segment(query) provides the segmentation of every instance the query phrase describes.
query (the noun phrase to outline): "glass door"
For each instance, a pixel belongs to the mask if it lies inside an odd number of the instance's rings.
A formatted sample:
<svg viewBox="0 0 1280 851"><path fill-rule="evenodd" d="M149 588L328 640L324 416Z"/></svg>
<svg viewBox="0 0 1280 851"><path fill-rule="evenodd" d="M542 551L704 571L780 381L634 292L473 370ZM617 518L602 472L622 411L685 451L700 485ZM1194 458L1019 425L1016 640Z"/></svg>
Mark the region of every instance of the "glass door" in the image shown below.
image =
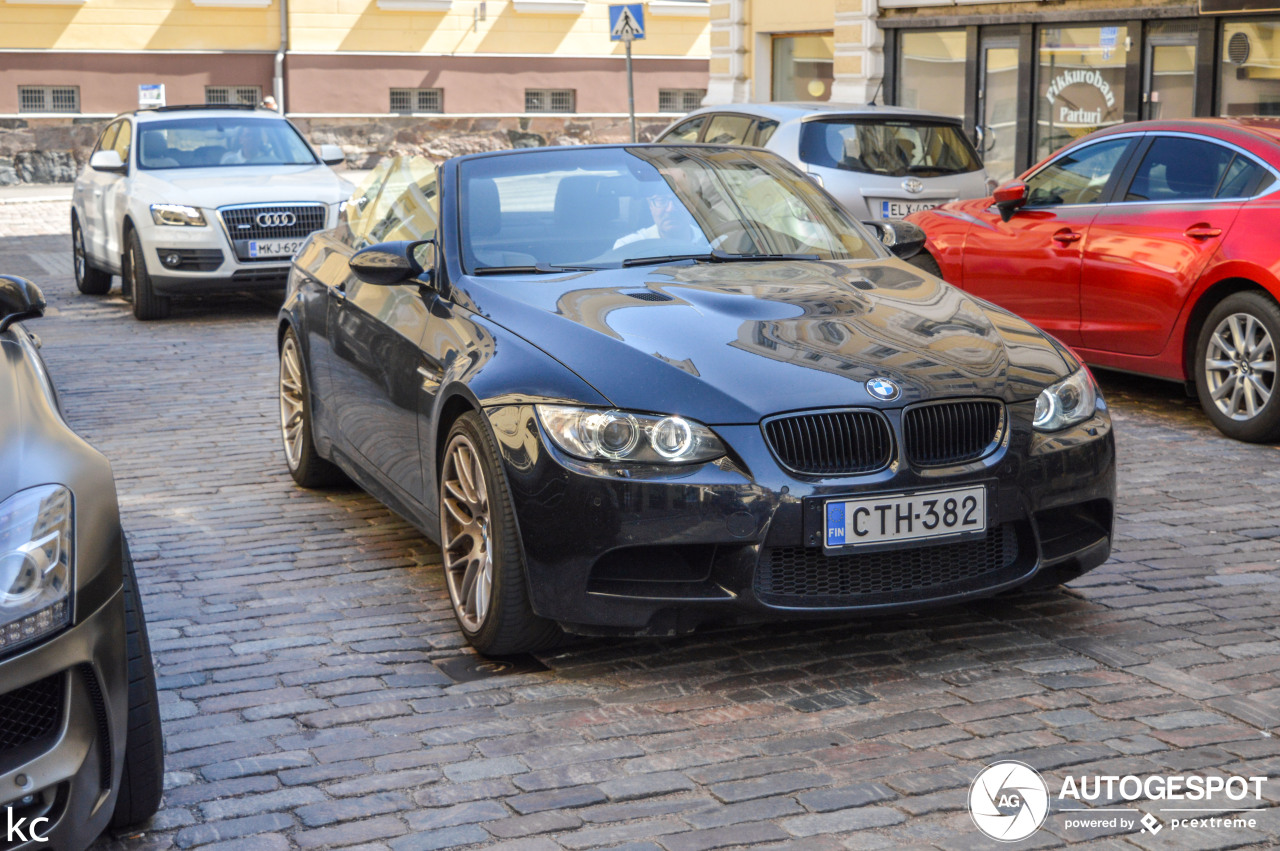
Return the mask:
<svg viewBox="0 0 1280 851"><path fill-rule="evenodd" d="M975 127L976 143L989 177L1001 184L1015 176L1015 137L1018 115L1017 87L1018 79L1018 51L1016 38L983 39L981 46L977 113L979 120Z"/></svg>
<svg viewBox="0 0 1280 851"><path fill-rule="evenodd" d="M1185 40L1177 37L1150 37L1147 43L1144 86L1142 101L1142 118L1147 119L1170 119L1189 118L1195 115L1195 76L1196 44L1194 39Z"/></svg>

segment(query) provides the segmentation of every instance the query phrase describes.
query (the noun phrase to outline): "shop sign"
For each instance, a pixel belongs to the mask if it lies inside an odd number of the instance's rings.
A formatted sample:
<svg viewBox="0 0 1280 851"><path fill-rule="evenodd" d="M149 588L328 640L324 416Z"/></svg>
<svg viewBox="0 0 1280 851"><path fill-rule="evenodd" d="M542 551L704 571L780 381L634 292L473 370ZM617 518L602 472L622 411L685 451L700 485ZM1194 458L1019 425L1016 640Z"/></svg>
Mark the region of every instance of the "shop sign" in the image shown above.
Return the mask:
<svg viewBox="0 0 1280 851"><path fill-rule="evenodd" d="M1045 95L1054 111L1053 123L1062 126L1095 126L1103 123L1105 114L1115 107L1116 97L1110 85L1099 71L1091 69L1064 70L1053 78ZM1066 89L1077 86L1083 87L1083 91L1066 103L1058 104L1059 98Z"/></svg>
<svg viewBox="0 0 1280 851"><path fill-rule="evenodd" d="M1276 0L1199 0L1199 10L1201 14L1259 13L1280 11L1280 2Z"/></svg>

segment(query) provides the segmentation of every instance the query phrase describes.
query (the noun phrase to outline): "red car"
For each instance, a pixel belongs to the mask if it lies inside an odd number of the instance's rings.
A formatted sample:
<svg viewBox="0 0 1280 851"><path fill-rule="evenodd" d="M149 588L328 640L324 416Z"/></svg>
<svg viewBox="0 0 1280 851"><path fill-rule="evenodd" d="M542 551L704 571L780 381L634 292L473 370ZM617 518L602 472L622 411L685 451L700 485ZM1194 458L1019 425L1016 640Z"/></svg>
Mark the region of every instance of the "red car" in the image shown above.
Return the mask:
<svg viewBox="0 0 1280 851"><path fill-rule="evenodd" d="M1229 437L1252 442L1280 441L1280 398L1276 397L1276 347L1280 340L1280 121L1263 119L1205 119L1132 123L1092 133L1067 146L985 199L955 202L908 217L927 232L926 251L913 262L966 290L1015 312L1070 344L1089 364L1186 382L1194 388L1209 419Z"/></svg>

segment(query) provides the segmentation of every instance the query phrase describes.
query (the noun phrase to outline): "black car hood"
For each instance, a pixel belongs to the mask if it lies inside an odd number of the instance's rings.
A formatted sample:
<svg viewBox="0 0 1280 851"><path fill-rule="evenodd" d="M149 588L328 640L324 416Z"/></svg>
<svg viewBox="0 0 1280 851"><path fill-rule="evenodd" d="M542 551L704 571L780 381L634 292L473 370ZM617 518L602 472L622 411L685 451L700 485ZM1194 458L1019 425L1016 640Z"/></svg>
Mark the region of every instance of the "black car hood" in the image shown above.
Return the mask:
<svg viewBox="0 0 1280 851"><path fill-rule="evenodd" d="M1071 369L1058 351L1034 326L898 261L858 262L772 261L684 264L576 273L467 278L459 289L459 301L548 352L621 408L680 413L712 424L749 423L778 412L808 408L886 405L868 394L864 382L877 376L892 379L903 389L893 406L942 397L992 396L1011 401L1030 398Z"/></svg>

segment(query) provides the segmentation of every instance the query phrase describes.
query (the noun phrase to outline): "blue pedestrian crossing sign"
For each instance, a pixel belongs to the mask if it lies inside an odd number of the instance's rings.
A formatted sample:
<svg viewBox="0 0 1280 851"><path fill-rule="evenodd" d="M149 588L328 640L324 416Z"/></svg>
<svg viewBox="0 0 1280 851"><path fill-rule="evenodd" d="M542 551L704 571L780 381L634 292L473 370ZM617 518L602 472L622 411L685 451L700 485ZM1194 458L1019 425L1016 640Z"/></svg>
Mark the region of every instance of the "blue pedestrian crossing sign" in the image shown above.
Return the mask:
<svg viewBox="0 0 1280 851"><path fill-rule="evenodd" d="M614 41L622 41L627 42L644 39L645 35L644 4L640 3L633 4L609 5L610 40Z"/></svg>

